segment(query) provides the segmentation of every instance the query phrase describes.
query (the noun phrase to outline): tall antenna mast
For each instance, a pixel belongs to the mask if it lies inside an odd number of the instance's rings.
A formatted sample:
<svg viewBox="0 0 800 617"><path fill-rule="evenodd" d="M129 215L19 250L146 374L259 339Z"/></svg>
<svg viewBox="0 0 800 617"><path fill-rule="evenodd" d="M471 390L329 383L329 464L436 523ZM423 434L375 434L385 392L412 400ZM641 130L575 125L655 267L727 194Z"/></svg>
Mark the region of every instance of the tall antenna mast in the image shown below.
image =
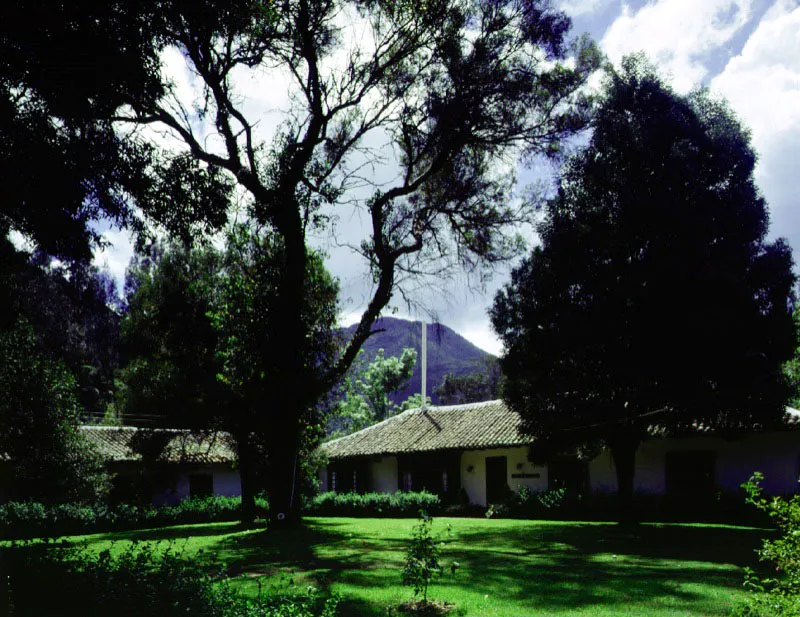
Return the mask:
<svg viewBox="0 0 800 617"><path fill-rule="evenodd" d="M427 377L427 325L425 321L422 321L421 352L421 408L424 413L427 409L426 395Z"/></svg>

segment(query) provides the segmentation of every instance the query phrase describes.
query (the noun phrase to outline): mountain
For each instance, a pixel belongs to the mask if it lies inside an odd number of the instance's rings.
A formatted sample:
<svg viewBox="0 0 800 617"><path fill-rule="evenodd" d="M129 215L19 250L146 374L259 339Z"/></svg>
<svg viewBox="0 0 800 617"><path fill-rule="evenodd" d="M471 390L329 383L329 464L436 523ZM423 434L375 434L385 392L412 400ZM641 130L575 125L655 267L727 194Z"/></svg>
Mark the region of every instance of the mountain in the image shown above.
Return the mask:
<svg viewBox="0 0 800 617"><path fill-rule="evenodd" d="M495 357L477 347L448 327L441 324L427 324L427 344L428 348L427 367L428 371L427 384L427 393L435 405L438 401L433 392L442 382L447 372L459 376L486 370L485 363ZM420 392L421 384L421 323L390 317L383 317L376 321L373 330L383 330L368 338L363 347L365 362L371 362L375 357L379 349L384 349L385 356L400 356L404 348L409 347L416 349L418 354L416 366L408 387L395 393L391 398L398 404L412 394ZM345 338L351 337L357 325L353 325L343 330Z"/></svg>

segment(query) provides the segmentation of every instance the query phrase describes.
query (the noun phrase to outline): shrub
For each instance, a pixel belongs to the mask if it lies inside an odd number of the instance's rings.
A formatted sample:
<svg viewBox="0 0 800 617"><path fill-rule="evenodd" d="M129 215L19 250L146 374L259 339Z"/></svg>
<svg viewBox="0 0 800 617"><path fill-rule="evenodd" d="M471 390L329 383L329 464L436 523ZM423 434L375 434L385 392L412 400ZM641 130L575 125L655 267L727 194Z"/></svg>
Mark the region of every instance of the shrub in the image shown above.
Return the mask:
<svg viewBox="0 0 800 617"><path fill-rule="evenodd" d="M444 544L441 538L434 537L432 531L433 519L423 511L419 512L419 523L413 527L412 534L405 557L405 566L403 572L403 583L413 588L415 597L421 595L423 604L427 603L428 588L434 577L442 575L444 568L441 562L442 549ZM458 563L454 561L451 567L454 573L457 568ZM451 530L448 525L448 536Z"/></svg>
<svg viewBox="0 0 800 617"><path fill-rule="evenodd" d="M311 501L307 509L308 514L328 516L379 517L409 517L416 516L420 510L435 513L441 511L441 502L438 496L424 491L420 492L407 492L399 491L395 493L341 493L329 492L320 494Z"/></svg>
<svg viewBox="0 0 800 617"><path fill-rule="evenodd" d="M527 487L523 486L502 503L490 505L485 514L486 518L552 518L559 514L563 515L574 500L570 500L566 490L562 488L538 492L533 491Z"/></svg>
<svg viewBox="0 0 800 617"><path fill-rule="evenodd" d="M222 578L223 570L219 563L203 566L184 558L170 545L160 548L148 543L133 544L115 554L108 550L94 554L84 549L41 543L25 544L6 549L3 562L11 567L3 575L6 583L0 591L0 608L11 617L54 617L63 615L65 607L79 609L80 613L97 617L136 617L153 614L163 617L284 617L334 617L337 601L336 597L323 601L313 587L301 592L291 588L283 588L259 594L255 599L242 597Z"/></svg>
<svg viewBox="0 0 800 617"><path fill-rule="evenodd" d="M65 504L48 507L38 502L11 502L0 506L0 537L11 538L52 537L117 529L127 529L185 524L220 522L237 520L239 516L240 497L213 496L186 499L173 506L140 506L121 504L111 509L101 505L89 506ZM266 517L268 513L268 504L264 498L256 498L257 516Z"/></svg>
<svg viewBox="0 0 800 617"><path fill-rule="evenodd" d="M763 474L756 472L742 487L746 494L746 502L769 516L777 527L780 535L774 539L765 539L758 553L760 561L770 563L776 574L770 577L760 578L750 569L746 568L745 586L751 593L748 598L737 606L731 614L737 617L800 617L800 495L795 495L790 498L766 497L760 484L763 480Z"/></svg>

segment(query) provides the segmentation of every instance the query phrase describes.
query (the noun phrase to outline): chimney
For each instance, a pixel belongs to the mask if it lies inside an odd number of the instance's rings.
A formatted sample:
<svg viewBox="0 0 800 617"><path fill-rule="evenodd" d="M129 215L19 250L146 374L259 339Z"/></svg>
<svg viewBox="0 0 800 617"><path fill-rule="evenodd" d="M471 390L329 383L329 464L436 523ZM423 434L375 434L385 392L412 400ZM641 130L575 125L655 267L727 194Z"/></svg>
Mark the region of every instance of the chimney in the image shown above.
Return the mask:
<svg viewBox="0 0 800 617"><path fill-rule="evenodd" d="M425 321L422 321L421 354L421 408L423 412L427 411L426 393L427 379L427 325Z"/></svg>

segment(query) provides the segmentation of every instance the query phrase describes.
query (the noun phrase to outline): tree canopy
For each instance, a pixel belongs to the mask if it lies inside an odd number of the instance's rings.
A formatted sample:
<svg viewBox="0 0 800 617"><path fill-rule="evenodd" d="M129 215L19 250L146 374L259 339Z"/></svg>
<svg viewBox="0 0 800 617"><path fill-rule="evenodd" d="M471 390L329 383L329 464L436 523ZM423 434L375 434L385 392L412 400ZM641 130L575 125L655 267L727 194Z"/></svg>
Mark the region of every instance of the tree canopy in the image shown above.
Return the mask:
<svg viewBox="0 0 800 617"><path fill-rule="evenodd" d="M511 194L518 159L557 152L562 139L585 126L591 102L581 88L600 60L596 49L584 40L568 43L569 19L539 1L437 0L422 3L297 0L263 3L244 0L220 6L212 3L144 5L157 48L176 52L200 85L189 101L161 64L155 95L129 96L113 118L116 128L142 150L157 150L150 188L135 193L143 211L180 230L224 212L235 200L257 224L270 227L279 248L272 319L281 324L260 355L260 370L272 388L250 430L268 439L274 484L269 496L276 521L297 519L294 472L305 410L315 405L343 376L371 331L373 322L408 278L445 273L458 266L479 270L515 253L517 225L530 214ZM334 220L356 211L366 223L363 236L348 244L362 256L373 285L367 306L351 340L341 354L319 366L307 357L308 324L303 321L303 305L313 286L309 237L332 232ZM272 133L264 134L262 117L252 114L241 87L256 76L284 84L291 102ZM162 148L165 133L175 147Z"/></svg>
<svg viewBox="0 0 800 617"><path fill-rule="evenodd" d="M26 321L20 320L13 326L0 331L0 406L0 452L9 458L8 475L4 490L6 499L34 500L46 503L92 503L102 497L108 487L102 460L94 449L80 433L77 427L81 411L75 379L61 361L40 349L32 328Z"/></svg>
<svg viewBox="0 0 800 617"><path fill-rule="evenodd" d="M785 364L784 371L791 391L789 404L795 408L800 408L800 308L796 308L793 315L798 344L792 358Z"/></svg>
<svg viewBox="0 0 800 617"><path fill-rule="evenodd" d="M388 1L302 0L211 2L119 2L40 7L18 0L2 7L3 21L19 25L2 40L5 62L2 103L8 106L7 146L3 170L20 184L0 216L0 233L14 228L59 251L85 257L94 232L88 222L101 215L138 225L151 222L187 242L203 231L221 229L235 204L243 216L265 229L276 254L267 265L275 284L269 307L272 326L259 340L257 376L271 386L260 413L252 415L248 433L266 439L272 462L270 500L276 520L297 520L294 472L306 415L346 373L382 310L413 281L428 275L445 276L461 266L479 273L518 251L517 226L531 216L527 204L513 197L514 176L518 161L558 153L561 141L586 125L591 101L582 88L599 61L598 51L587 40L568 41L569 20L543 0L433 0L417 3ZM361 256L372 287L356 331L342 352L330 357L312 353L316 333L304 308L321 282L310 238L335 234L335 220L356 215L365 223L360 237L342 240ZM250 107L247 85L257 79L290 95L274 124ZM187 90L176 75L185 70L194 77ZM227 341L243 344L234 332Z"/></svg>
<svg viewBox="0 0 800 617"><path fill-rule="evenodd" d="M773 426L782 419L787 391L780 369L794 346L791 310L795 280L790 249L784 241L767 242L768 211L752 177L756 159L746 131L725 104L701 90L684 97L673 92L641 57L628 57L619 70L608 73L604 96L593 121L589 147L568 161L562 172L556 196L548 203L540 229L541 244L513 273L510 283L496 296L491 319L507 351L500 364L506 377L503 398L522 415L524 430L537 438L537 449L545 454L548 441L554 447L600 439L612 448L621 496L631 497L635 448L654 426L674 434L702 427L726 431Z"/></svg>
<svg viewBox="0 0 800 617"><path fill-rule="evenodd" d="M395 414L400 407L392 402L389 395L405 387L412 376L417 357L416 349L404 348L400 357L394 356L385 357L383 349L379 349L374 359L367 364L363 363L363 349L357 361L343 380L342 397L335 405L328 422L332 429L330 435L349 434L381 421Z"/></svg>
<svg viewBox="0 0 800 617"><path fill-rule="evenodd" d="M118 397L122 420L157 427L179 427L197 430L226 430L235 438L243 493L243 508L252 510L254 493L268 487L271 460L264 436L251 429L274 388L262 366L279 363L284 351L272 343L282 324L275 316L281 260L280 240L267 230L237 223L226 232L224 247L219 249L208 243L188 247L179 242L153 244L136 258L129 269L126 283L127 307L122 323L122 336L127 362L120 373L122 388ZM302 350L309 376L326 365L338 349L334 327L337 314L337 282L326 272L320 254L311 253L308 262L310 284L301 309L307 336ZM305 430L297 438L305 455L315 447L324 432L315 408L309 407L301 412Z"/></svg>
<svg viewBox="0 0 800 617"><path fill-rule="evenodd" d="M440 403L445 405L454 404L461 404L485 401L497 399L499 395L499 386L501 375L500 366L496 358L490 357L484 361L483 370L479 370L466 375L460 376L448 373L434 391Z"/></svg>

